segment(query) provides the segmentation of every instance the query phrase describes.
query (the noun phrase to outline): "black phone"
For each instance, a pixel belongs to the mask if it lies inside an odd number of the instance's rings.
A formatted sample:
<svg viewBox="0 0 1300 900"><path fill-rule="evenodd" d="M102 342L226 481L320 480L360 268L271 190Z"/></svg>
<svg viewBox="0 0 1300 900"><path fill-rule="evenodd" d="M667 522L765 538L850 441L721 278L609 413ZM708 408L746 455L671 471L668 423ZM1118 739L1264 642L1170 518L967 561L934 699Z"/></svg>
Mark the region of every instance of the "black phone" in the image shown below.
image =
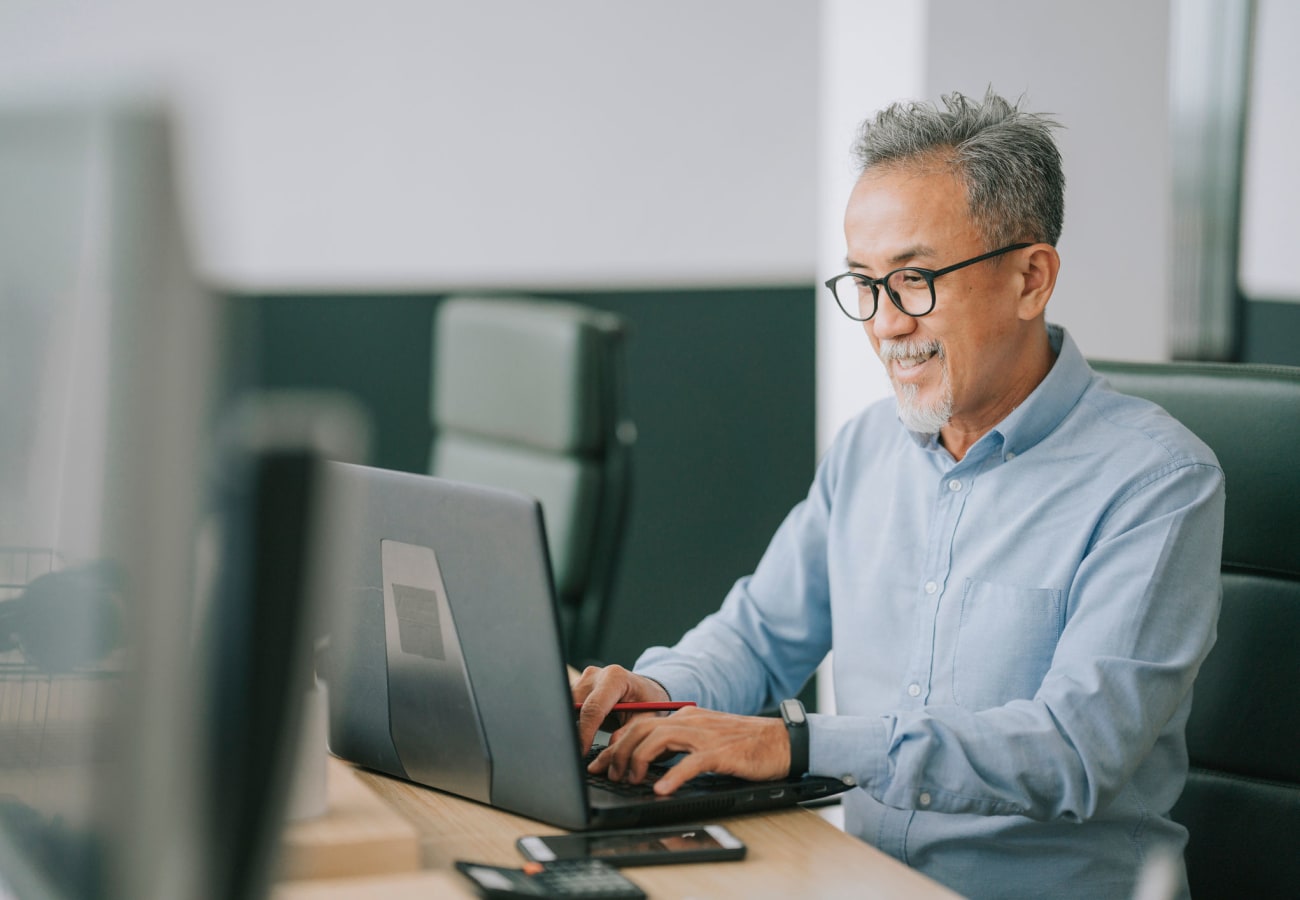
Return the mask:
<svg viewBox="0 0 1300 900"><path fill-rule="evenodd" d="M742 859L747 851L745 845L723 826L715 824L671 827L660 827L523 837L517 840L517 847L526 858L540 862L575 859L599 859L616 866L625 866L732 860Z"/></svg>

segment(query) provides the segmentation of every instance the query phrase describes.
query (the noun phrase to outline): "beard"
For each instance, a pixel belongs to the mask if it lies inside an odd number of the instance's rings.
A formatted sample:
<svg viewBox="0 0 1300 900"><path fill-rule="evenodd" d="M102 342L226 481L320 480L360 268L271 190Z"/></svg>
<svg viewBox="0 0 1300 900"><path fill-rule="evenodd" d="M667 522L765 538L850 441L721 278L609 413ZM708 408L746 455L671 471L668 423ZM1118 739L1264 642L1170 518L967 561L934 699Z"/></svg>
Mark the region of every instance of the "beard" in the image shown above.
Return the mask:
<svg viewBox="0 0 1300 900"><path fill-rule="evenodd" d="M934 354L941 366L939 396L928 404L918 400L918 387L914 384L900 384L890 375L896 395L898 416L906 428L914 432L927 435L937 434L951 419L953 404L953 395L943 346L936 341L906 342L882 341L879 352L881 359L887 363L896 359L924 358Z"/></svg>

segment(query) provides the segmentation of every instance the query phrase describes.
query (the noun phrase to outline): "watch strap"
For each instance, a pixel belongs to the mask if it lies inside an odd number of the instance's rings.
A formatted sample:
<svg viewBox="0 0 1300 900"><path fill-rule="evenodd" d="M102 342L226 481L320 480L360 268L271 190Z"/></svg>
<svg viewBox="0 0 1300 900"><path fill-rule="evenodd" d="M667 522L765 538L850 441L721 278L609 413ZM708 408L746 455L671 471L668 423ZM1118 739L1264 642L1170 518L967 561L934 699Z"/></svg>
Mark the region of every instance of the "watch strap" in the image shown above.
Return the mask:
<svg viewBox="0 0 1300 900"><path fill-rule="evenodd" d="M790 777L801 777L809 771L810 741L806 713L801 702L796 699L787 699L781 703L781 711L786 727L790 745Z"/></svg>

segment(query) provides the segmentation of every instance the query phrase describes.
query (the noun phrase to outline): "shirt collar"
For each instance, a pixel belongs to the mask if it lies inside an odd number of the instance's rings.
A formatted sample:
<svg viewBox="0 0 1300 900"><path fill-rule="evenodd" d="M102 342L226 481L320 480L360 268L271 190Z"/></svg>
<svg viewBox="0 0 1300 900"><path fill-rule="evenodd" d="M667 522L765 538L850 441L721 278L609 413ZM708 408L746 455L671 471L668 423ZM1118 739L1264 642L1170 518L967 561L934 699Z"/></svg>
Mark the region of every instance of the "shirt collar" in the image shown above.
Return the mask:
<svg viewBox="0 0 1300 900"><path fill-rule="evenodd" d="M1052 367L1042 381L1021 404L992 429L991 433L998 433L1002 440L1002 451L1004 456L1021 454L1043 440L1061 423L1083 394L1091 381L1092 371L1073 339L1062 326L1048 324L1048 333L1051 346L1057 357Z"/></svg>
<svg viewBox="0 0 1300 900"><path fill-rule="evenodd" d="M1047 375L1025 400L977 442L966 457L982 457L984 453L974 453L978 449L990 450L992 441L1001 441L1003 457L1018 455L1031 448L1054 430L1075 405L1086 389L1093 375L1090 367L1068 332L1062 326L1047 324L1049 342L1057 357ZM909 432L913 440L923 448L939 450L938 435Z"/></svg>

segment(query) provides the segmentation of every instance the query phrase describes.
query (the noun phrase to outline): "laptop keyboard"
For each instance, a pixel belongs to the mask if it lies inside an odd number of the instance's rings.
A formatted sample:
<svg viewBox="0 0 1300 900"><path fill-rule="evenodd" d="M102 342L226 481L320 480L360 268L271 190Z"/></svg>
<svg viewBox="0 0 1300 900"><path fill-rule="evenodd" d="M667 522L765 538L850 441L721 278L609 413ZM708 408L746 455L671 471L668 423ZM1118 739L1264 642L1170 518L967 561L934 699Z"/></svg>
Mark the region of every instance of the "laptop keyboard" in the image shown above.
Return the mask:
<svg viewBox="0 0 1300 900"><path fill-rule="evenodd" d="M654 797L653 784L668 771L669 766L654 763L649 767L644 781L636 784L612 780L604 776L586 772L586 767L599 753L601 748L594 748L587 753L583 761L584 772L588 786L612 792L621 796L636 798L643 797ZM721 786L743 785L743 780L729 776L706 773L687 780L680 789L700 788L716 790Z"/></svg>
<svg viewBox="0 0 1300 900"><path fill-rule="evenodd" d="M632 783L615 781L602 776L587 773L586 778L588 786L626 797L634 798L653 797L653 780L648 779L641 783Z"/></svg>
<svg viewBox="0 0 1300 900"><path fill-rule="evenodd" d="M599 753L604 748L591 748L582 760L587 785L627 797L653 797L653 784L666 772L666 767L654 764L650 766L645 780L638 784L616 781L605 776L587 772L586 767Z"/></svg>

